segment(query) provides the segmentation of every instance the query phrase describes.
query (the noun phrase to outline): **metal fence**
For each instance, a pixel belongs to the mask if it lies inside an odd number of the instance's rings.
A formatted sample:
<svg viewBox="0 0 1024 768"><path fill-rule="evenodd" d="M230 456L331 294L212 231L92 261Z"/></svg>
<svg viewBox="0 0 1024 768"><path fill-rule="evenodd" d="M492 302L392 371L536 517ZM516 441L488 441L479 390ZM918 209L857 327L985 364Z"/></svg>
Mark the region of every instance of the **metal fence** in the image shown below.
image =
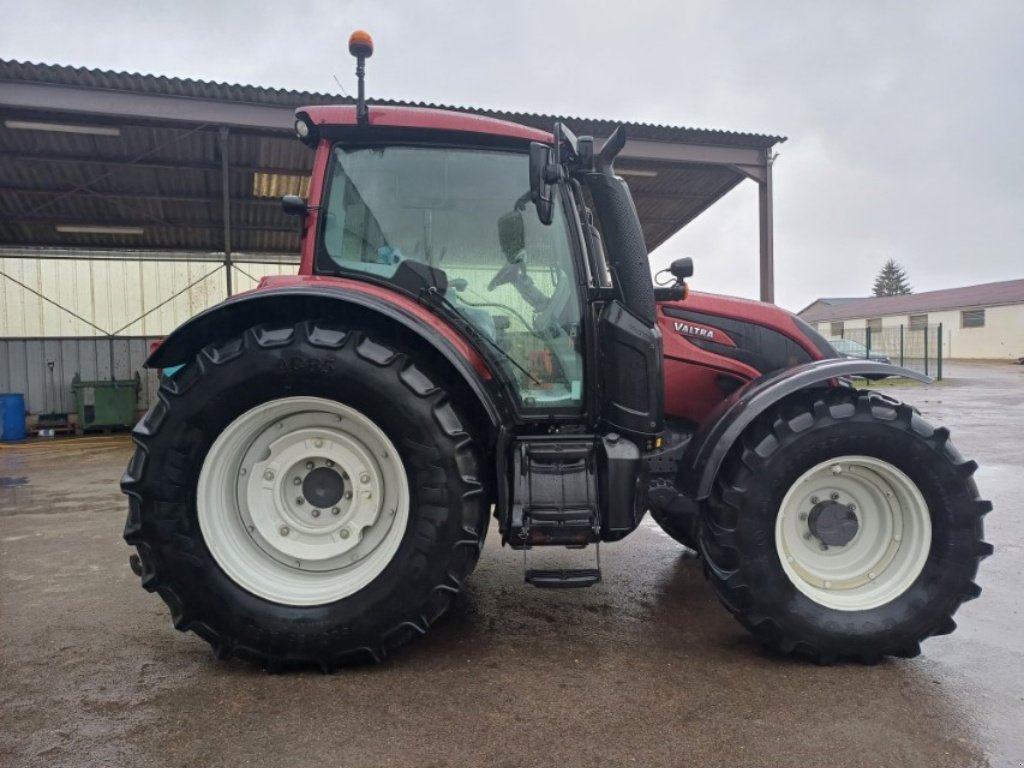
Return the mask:
<svg viewBox="0 0 1024 768"><path fill-rule="evenodd" d="M137 407L144 410L150 405L159 386L158 372L145 370L142 365L148 355L150 343L157 337L106 337L26 338L0 338L0 391L25 394L27 412L31 414L69 413L76 409L72 391L72 380L77 373L82 380L127 380L139 373L141 382Z"/></svg>
<svg viewBox="0 0 1024 768"><path fill-rule="evenodd" d="M839 345L842 353L852 356L862 355L866 358L881 355L887 357L891 363L917 371L941 380L943 373L943 323L912 328L902 324L898 326L888 326L873 330L869 328L845 329L840 338L852 344Z"/></svg>

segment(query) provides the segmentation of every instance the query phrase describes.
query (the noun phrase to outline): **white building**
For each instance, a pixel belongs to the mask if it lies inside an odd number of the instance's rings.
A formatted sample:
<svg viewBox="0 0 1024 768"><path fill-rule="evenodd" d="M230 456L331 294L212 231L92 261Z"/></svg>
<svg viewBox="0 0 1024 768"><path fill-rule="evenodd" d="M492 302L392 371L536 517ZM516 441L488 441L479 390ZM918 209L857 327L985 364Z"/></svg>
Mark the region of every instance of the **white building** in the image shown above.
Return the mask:
<svg viewBox="0 0 1024 768"><path fill-rule="evenodd" d="M818 299L797 314L829 339L851 334L859 336L869 329L874 333L890 333L901 326L909 333L942 324L942 354L943 358L1006 360L1024 359L1024 279L1013 280L897 296L857 299Z"/></svg>

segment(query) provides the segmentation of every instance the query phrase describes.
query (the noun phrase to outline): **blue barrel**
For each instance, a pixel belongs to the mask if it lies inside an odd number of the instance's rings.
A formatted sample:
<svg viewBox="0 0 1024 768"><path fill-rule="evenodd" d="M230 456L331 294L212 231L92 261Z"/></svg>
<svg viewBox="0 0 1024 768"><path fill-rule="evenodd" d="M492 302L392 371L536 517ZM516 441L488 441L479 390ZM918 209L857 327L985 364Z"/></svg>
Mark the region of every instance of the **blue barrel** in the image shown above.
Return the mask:
<svg viewBox="0 0 1024 768"><path fill-rule="evenodd" d="M0 394L0 441L12 441L25 439L26 435L25 403L23 394L13 393Z"/></svg>

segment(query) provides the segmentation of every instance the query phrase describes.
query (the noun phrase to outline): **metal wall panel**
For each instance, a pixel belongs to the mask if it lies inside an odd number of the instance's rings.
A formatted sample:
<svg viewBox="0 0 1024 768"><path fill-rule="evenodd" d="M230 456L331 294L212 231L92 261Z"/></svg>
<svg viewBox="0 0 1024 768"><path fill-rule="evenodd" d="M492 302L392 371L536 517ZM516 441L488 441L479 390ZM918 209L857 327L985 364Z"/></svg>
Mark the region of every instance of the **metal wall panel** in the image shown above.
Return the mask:
<svg viewBox="0 0 1024 768"><path fill-rule="evenodd" d="M226 295L223 264L209 260L179 261L45 258L7 257L0 246L0 337L72 337L109 334L139 336L165 336L188 318L222 301ZM296 274L298 265L293 260L267 263L242 263L234 269L234 281L237 291L252 289L261 276L274 274Z"/></svg>
<svg viewBox="0 0 1024 768"><path fill-rule="evenodd" d="M74 338L0 338L0 392L17 392L25 395L27 411L33 414L54 412L67 413L76 410L72 390L72 382L76 372L84 380L131 379L138 371L141 381L138 408L147 409L154 401L159 384L158 372L146 370L142 366L148 354L150 343L159 337L78 337Z"/></svg>

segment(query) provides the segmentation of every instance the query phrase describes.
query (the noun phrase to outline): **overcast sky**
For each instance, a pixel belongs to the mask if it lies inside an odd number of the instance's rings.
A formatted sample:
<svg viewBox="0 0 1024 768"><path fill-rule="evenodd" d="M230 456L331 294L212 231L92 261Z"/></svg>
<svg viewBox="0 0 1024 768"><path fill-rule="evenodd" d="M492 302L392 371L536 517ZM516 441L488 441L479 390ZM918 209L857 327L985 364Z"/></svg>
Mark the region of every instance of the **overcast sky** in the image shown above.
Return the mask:
<svg viewBox="0 0 1024 768"><path fill-rule="evenodd" d="M505 2L450 0L258 2L180 0L164 3L0 0L0 58L336 93L335 74L351 93L355 79L345 43L351 30L365 27L375 38L377 52L367 67L370 96L492 108L784 135L775 169L776 300L795 310L819 296L868 295L875 272L890 256L903 264L916 291L1024 277L1024 4L1018 1L764 2ZM651 257L658 267L683 254L696 260L695 288L753 296L757 295L757 193L747 181L662 247Z"/></svg>

